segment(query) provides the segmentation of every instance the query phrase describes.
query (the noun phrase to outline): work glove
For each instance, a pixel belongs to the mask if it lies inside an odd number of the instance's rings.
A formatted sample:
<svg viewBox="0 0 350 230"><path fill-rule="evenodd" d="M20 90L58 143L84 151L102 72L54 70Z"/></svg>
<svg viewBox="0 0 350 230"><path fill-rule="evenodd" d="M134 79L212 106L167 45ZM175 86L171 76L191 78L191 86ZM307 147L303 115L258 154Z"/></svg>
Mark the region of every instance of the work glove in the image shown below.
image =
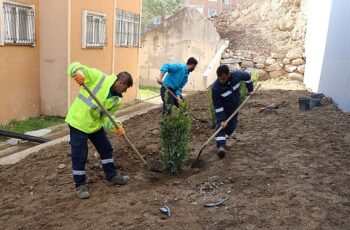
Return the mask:
<svg viewBox="0 0 350 230"><path fill-rule="evenodd" d="M74 79L81 87L84 83L85 79L84 75L81 71L77 71L76 76L75 74Z"/></svg>
<svg viewBox="0 0 350 230"><path fill-rule="evenodd" d="M122 127L121 125L117 127L115 131L114 131L117 136L121 137L125 136L125 128L124 130L123 125Z"/></svg>

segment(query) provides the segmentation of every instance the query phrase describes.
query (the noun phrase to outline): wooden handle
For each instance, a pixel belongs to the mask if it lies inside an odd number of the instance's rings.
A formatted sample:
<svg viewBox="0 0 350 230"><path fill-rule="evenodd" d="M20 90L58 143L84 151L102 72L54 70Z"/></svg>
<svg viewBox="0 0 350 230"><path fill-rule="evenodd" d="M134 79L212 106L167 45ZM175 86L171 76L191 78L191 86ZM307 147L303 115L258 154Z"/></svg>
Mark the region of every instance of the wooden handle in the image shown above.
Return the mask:
<svg viewBox="0 0 350 230"><path fill-rule="evenodd" d="M111 114L106 110L102 104L97 98L92 91L88 88L86 84L84 82L83 86L85 90L87 90L90 95L95 101L98 105L102 111L109 119L113 124L116 127L118 127L118 125L115 121ZM124 135L124 138L131 148L136 154L140 160L141 160L144 165L148 164L147 163L139 152L126 135Z"/></svg>
<svg viewBox="0 0 350 230"><path fill-rule="evenodd" d="M162 85L174 98L175 96L175 98L179 103L181 102L177 96L171 91L162 83ZM185 107L186 109L194 119L199 120L201 120L195 116L189 109L187 106Z"/></svg>

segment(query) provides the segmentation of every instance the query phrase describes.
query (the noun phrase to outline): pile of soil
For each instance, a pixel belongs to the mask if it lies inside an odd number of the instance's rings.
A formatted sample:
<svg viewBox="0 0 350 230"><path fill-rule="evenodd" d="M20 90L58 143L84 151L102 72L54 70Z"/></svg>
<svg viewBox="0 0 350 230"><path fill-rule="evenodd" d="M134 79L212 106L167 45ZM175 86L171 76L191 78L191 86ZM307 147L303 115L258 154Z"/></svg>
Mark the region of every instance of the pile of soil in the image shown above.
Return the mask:
<svg viewBox="0 0 350 230"><path fill-rule="evenodd" d="M350 224L350 115L342 112L328 99L323 101L323 105L308 111L301 111L298 107L298 97L310 95L299 82L271 80L265 82L258 94L245 105L239 116L238 138L223 160L218 159L214 141L207 147L202 155L203 167L199 169L191 169L189 165L176 175L165 173L156 173L145 170L123 139L110 136L115 152L115 158L119 171L132 177L130 183L125 186L110 187L105 182L100 162L94 148L90 144L87 168L88 184L92 198L85 200L78 200L75 196L71 172L69 143L56 145L31 155L15 165L0 167L0 227L6 229L184 229L252 229L256 228L285 229L347 229ZM125 122L127 134L147 161L158 160L160 108ZM214 131L202 122L193 121L190 142L191 150L190 157L194 158L199 148ZM209 119L208 102L205 93L198 93L188 99L196 116ZM261 105L284 102L276 114L265 115L258 112ZM229 197L225 204L216 208L205 208L203 203L216 200L225 196ZM166 205L173 210L170 218L158 211L161 205Z"/></svg>

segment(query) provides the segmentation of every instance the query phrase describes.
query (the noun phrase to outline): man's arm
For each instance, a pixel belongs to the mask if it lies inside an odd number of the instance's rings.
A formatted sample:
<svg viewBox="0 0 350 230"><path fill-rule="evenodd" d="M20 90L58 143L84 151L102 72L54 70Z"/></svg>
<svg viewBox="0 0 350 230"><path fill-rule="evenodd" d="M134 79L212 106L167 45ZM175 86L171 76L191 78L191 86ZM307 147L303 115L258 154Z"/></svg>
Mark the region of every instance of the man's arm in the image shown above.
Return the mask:
<svg viewBox="0 0 350 230"><path fill-rule="evenodd" d="M123 125L121 121L115 118L114 114L120 109L121 105L121 100L122 99L118 98L118 103L117 103L111 107L108 111L112 116L114 120L117 124L118 126L122 126ZM104 114L102 114L102 118L101 119L103 127L105 127L108 131L115 132L117 129L107 116Z"/></svg>
<svg viewBox="0 0 350 230"><path fill-rule="evenodd" d="M164 75L168 72L168 73L172 73L174 71L175 65L170 63L167 63L163 64L163 65L160 70L160 74L158 80L157 78L157 82L161 85L162 85Z"/></svg>
<svg viewBox="0 0 350 230"><path fill-rule="evenodd" d="M90 85L98 79L101 75L100 71L99 70L90 68L78 62L72 62L68 67L67 71L67 75L72 78L74 78L76 77L78 72L82 73L79 75L84 78L79 80L81 81L79 82L84 83L89 86Z"/></svg>
<svg viewBox="0 0 350 230"><path fill-rule="evenodd" d="M250 73L248 73L244 71L237 71L237 74L241 77L241 81L244 81L246 83L246 87L247 87L249 93L253 92L254 88Z"/></svg>
<svg viewBox="0 0 350 230"><path fill-rule="evenodd" d="M221 96L218 91L212 88L212 100L215 112L215 116L217 123L221 123L225 121L226 119L226 114L225 114L223 105Z"/></svg>
<svg viewBox="0 0 350 230"><path fill-rule="evenodd" d="M157 80L158 84L162 85L163 83L163 78L165 74L165 72L160 72L159 78L157 78Z"/></svg>

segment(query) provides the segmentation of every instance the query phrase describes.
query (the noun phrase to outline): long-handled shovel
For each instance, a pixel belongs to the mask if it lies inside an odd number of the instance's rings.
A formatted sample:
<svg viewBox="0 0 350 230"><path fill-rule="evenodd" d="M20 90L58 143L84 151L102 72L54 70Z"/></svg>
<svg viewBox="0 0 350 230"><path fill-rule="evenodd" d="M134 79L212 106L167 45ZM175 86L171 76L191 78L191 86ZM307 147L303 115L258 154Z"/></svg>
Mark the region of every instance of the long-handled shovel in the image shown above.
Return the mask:
<svg viewBox="0 0 350 230"><path fill-rule="evenodd" d="M197 163L204 149L208 144L223 128L223 126L220 126L216 131L201 147L197 156L197 157L193 163L192 162L191 168L196 168L197 166L196 162ZM253 92L253 93L248 96L234 112L229 117L225 122L226 126L230 120L235 116L247 101L251 98L252 94L256 93L259 88L261 85L260 83Z"/></svg>
<svg viewBox="0 0 350 230"><path fill-rule="evenodd" d="M83 84L83 86L98 105L104 114L108 117L115 127L118 127L118 125L115 121L111 115L104 107L91 90L85 85L87 84ZM139 152L126 135L124 135L124 138L131 148L136 154L140 160L141 160L144 165L147 165L147 163Z"/></svg>
<svg viewBox="0 0 350 230"><path fill-rule="evenodd" d="M189 109L187 106L186 109L189 113L194 119L199 121L203 123L208 123L208 121L204 119L197 118ZM171 91L162 83L162 86L176 99L179 103L181 102L179 98Z"/></svg>

